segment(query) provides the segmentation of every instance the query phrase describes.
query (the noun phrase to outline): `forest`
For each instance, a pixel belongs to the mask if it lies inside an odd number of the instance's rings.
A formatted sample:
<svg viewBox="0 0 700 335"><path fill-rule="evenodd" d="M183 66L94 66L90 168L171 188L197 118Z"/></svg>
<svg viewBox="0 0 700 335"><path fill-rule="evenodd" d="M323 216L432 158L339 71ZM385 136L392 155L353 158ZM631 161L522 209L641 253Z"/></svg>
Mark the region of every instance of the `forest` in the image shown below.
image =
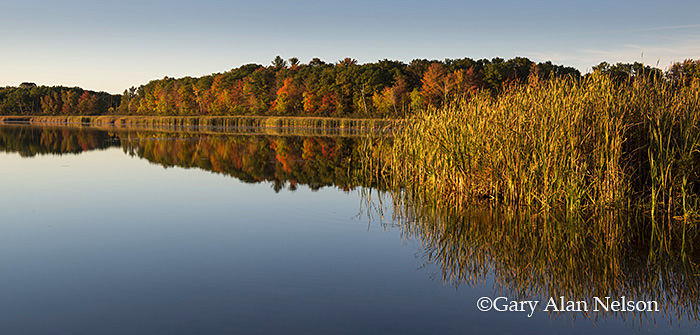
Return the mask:
<svg viewBox="0 0 700 335"><path fill-rule="evenodd" d="M22 83L17 87L0 87L0 115L138 115L161 116L221 116L234 115L401 118L423 109L456 102L483 90L495 96L509 87L527 83L530 76L545 79L567 77L579 80L591 74L583 75L574 68L548 62L536 63L527 58L519 57L507 60L500 58L474 60L469 58L438 60L416 59L407 64L399 61L384 60L373 63L360 64L354 59L346 58L335 63L327 63L317 58L304 65L296 58L285 60L278 55L269 66L247 64L226 72L199 77L165 78L127 89L120 95L90 91L79 88L37 86L33 83ZM700 77L700 60L688 60L673 64L666 72L637 63L629 64L622 63L610 64L603 62L593 67L594 73L601 73L622 80L644 73L669 81L676 82Z"/></svg>
<svg viewBox="0 0 700 335"><path fill-rule="evenodd" d="M115 95L104 92L95 92L76 87L70 87L56 86L52 87L40 86L30 82L25 82L16 87L9 87L0 88L0 115L99 115L113 113L117 110L121 97L120 95Z"/></svg>
<svg viewBox="0 0 700 335"><path fill-rule="evenodd" d="M326 63L317 58L303 65L295 57L287 61L278 56L266 67L255 64L248 64L224 73L196 78L187 77L179 79L168 78L152 81L144 86L127 90L123 93L119 113L124 114L189 115L252 115L356 117L404 117L410 110L428 106L437 106L446 101L484 89L496 91L505 83L523 81L528 77L531 71L538 71L544 76L580 75L576 69L545 63L536 64L525 58L482 60L475 61L469 58L440 61L414 60L409 64L387 60L360 65L354 59L346 58L334 64Z"/></svg>

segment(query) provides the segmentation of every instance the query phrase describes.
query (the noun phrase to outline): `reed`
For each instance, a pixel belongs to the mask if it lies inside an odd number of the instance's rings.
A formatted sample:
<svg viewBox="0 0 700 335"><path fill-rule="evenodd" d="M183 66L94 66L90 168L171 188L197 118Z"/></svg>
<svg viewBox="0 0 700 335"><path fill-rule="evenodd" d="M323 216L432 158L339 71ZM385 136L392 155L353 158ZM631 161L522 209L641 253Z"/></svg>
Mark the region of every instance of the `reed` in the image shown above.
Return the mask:
<svg viewBox="0 0 700 335"><path fill-rule="evenodd" d="M364 119L342 118L258 116L193 116L189 117L171 116L122 116L105 115L101 116L0 116L0 124L7 123L14 123L74 125L129 128L138 127L159 128L167 130L190 130L195 129L201 131L232 131L250 129L274 129L282 133L288 133L291 129L295 134L302 130L311 130L314 134L329 135L349 135L374 131L391 125L394 121L386 119Z"/></svg>
<svg viewBox="0 0 700 335"><path fill-rule="evenodd" d="M611 209L637 209L653 218L651 229L661 243L670 243L668 232L685 234L694 229L698 218L700 182L700 87L697 81L679 87L644 75L622 82L594 73L582 80L563 78L547 80L532 80L527 84L510 87L501 95L476 94L467 100L455 101L441 108L421 111L393 131L393 144L387 145L384 139L374 139L374 153L365 155L371 169L379 167L393 189L400 189L438 206L459 208L476 200L490 199L505 204L522 205L539 210L563 209L572 216L582 213L603 213Z"/></svg>

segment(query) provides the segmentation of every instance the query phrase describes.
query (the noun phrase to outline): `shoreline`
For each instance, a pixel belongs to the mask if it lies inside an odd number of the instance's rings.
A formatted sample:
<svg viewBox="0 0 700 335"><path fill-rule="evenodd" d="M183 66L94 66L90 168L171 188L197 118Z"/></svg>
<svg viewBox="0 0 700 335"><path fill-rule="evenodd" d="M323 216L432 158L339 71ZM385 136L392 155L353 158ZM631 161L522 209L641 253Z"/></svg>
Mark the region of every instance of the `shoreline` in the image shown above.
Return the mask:
<svg viewBox="0 0 700 335"><path fill-rule="evenodd" d="M313 117L261 116L119 116L115 115L87 116L34 116L0 115L0 125L11 124L83 126L117 128L138 128L146 130L205 131L229 133L233 130L245 133L267 133L271 135L340 135L344 136L364 134L374 132L385 132L401 121L392 119L361 119Z"/></svg>

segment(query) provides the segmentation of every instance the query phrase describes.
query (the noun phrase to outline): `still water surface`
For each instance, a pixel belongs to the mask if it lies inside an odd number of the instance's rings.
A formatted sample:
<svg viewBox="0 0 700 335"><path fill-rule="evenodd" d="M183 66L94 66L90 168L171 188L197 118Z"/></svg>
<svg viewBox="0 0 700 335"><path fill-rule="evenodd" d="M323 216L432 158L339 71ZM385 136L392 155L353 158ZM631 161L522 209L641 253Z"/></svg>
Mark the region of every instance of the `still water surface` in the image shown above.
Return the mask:
<svg viewBox="0 0 700 335"><path fill-rule="evenodd" d="M352 150L358 139L333 137L230 136L136 131L110 131L87 128L0 126L0 310L0 334L445 334L518 333L607 334L692 333L697 325L693 319L621 314L589 318L577 313L551 314L541 311L543 301L530 319L523 312L480 312L475 304L480 297L497 297L503 295L489 272L473 283L455 285L443 277L444 265L429 258L428 247L392 220L391 202L386 195L381 203L371 185L357 186L350 174L357 164ZM369 210L367 194L372 196Z"/></svg>

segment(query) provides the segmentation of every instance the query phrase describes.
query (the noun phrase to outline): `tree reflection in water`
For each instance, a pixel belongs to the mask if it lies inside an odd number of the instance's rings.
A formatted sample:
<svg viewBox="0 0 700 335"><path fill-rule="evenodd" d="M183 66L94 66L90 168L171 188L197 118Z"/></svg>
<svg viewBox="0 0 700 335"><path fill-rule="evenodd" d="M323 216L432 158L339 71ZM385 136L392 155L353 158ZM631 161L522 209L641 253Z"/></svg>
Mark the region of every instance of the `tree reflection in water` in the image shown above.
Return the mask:
<svg viewBox="0 0 700 335"><path fill-rule="evenodd" d="M26 157L42 154L76 154L84 151L105 149L111 147L121 147L125 153L136 156L166 167L196 168L233 177L245 182L256 183L265 181L273 183L273 188L278 191L286 187L293 191L299 184L307 185L314 190L327 186L336 186L347 191L354 187L351 171L358 168L357 154L354 150L358 139L349 137L329 136L324 137L304 136L226 135L211 135L194 132L163 132L139 130L112 130L108 131L82 127L34 127L17 125L0 127L0 150L7 152L17 152Z"/></svg>

